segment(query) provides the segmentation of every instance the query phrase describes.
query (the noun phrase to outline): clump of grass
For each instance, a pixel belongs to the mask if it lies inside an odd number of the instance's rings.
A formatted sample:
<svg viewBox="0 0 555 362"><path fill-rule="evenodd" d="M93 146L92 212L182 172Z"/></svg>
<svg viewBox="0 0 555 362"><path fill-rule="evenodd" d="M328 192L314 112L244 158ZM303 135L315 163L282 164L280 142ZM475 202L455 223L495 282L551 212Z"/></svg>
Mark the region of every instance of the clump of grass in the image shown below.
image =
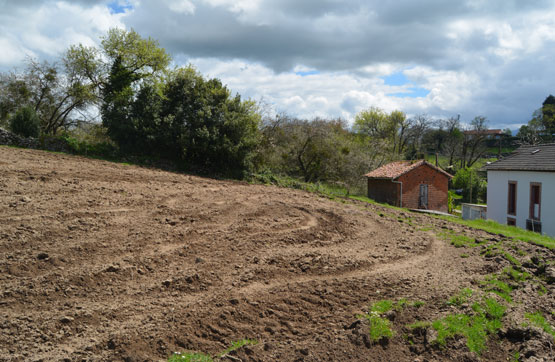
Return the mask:
<svg viewBox="0 0 555 362"><path fill-rule="evenodd" d="M517 267L521 267L522 264L521 264L519 260L512 256L511 254L504 250L501 250L501 255L512 264Z"/></svg>
<svg viewBox="0 0 555 362"><path fill-rule="evenodd" d="M455 306L459 306L463 304L468 302L469 298L473 295L473 290L469 288L464 288L457 294L451 297L446 303L446 304Z"/></svg>
<svg viewBox="0 0 555 362"><path fill-rule="evenodd" d="M531 243L551 249L555 249L555 239L546 235L543 235L519 228L501 224L491 220L484 220L480 219L474 220L464 220L460 218L449 216L432 216L434 217L470 227L483 230L491 233L504 235L512 238Z"/></svg>
<svg viewBox="0 0 555 362"><path fill-rule="evenodd" d="M371 341L376 342L390 338L395 334L391 327L391 323L388 319L383 317L384 314L393 310L400 311L407 307L414 307L418 308L425 304L423 301L417 301L411 302L404 297L396 302L389 300L381 300L374 303L369 307L369 312L361 315L357 315L357 318L363 318L368 320L369 324L369 332Z"/></svg>
<svg viewBox="0 0 555 362"><path fill-rule="evenodd" d="M425 305L425 302L421 301L415 301L413 302L412 302L411 306L418 308L419 308L424 305Z"/></svg>
<svg viewBox="0 0 555 362"><path fill-rule="evenodd" d="M168 362L214 362L214 359L211 355L200 352L176 352L171 356L169 357ZM256 345L258 341L251 339L242 339L237 341L231 342L231 346L226 349L217 355L217 359L218 358L226 357L230 353L239 349L247 345Z"/></svg>
<svg viewBox="0 0 555 362"><path fill-rule="evenodd" d="M238 341L232 342L230 347L229 347L221 353L220 352L220 357L222 357L247 345L255 345L259 342L257 340L249 339L243 339Z"/></svg>
<svg viewBox="0 0 555 362"><path fill-rule="evenodd" d="M406 326L412 330L422 329L426 329L432 326L432 323L427 321L417 321L413 323Z"/></svg>
<svg viewBox="0 0 555 362"><path fill-rule="evenodd" d="M555 342L555 331L551 325L550 325L542 314L542 313L538 311L534 313L526 313L525 316L532 324L540 328L552 336L553 336Z"/></svg>
<svg viewBox="0 0 555 362"><path fill-rule="evenodd" d="M479 354L484 350L488 334L494 334L502 326L501 319L505 313L506 307L500 304L494 298L487 298L481 303L475 303L473 306L474 315L460 314L448 315L441 319L434 321L431 326L439 333L434 343L441 345L446 345L448 339L452 338L458 335L463 336L467 340L466 344L470 351Z"/></svg>
<svg viewBox="0 0 555 362"><path fill-rule="evenodd" d="M481 252L482 255L486 257L493 257L499 255L501 252L502 247L502 243L501 242L497 242L497 243L490 244L485 247Z"/></svg>
<svg viewBox="0 0 555 362"><path fill-rule="evenodd" d="M531 278L531 276L529 273L520 271L521 270L516 269L513 267L508 267L503 270L503 271L509 278L517 282L523 282Z"/></svg>
<svg viewBox="0 0 555 362"><path fill-rule="evenodd" d="M394 308L395 303L393 301L389 300L381 300L371 305L370 310L372 312L374 312L380 315L386 313Z"/></svg>
<svg viewBox="0 0 555 362"><path fill-rule="evenodd" d="M451 230L439 232L438 235L449 242L449 243L457 248L466 247L475 247L479 245L484 244L474 238L469 237L463 234L458 234Z"/></svg>
<svg viewBox="0 0 555 362"><path fill-rule="evenodd" d="M168 360L168 362L214 362L213 358L209 355L203 353L193 352L184 352L186 353L175 352Z"/></svg>
<svg viewBox="0 0 555 362"><path fill-rule="evenodd" d="M481 284L485 291L495 293L508 302L512 302L511 294L513 290L509 285L502 281L497 278L497 275L493 274L486 277L481 283Z"/></svg>
<svg viewBox="0 0 555 362"><path fill-rule="evenodd" d="M391 327L391 322L387 319L382 317L378 314L374 312L367 313L363 316L369 321L369 332L370 338L373 342L377 342L383 339L391 338L394 334L394 333Z"/></svg>

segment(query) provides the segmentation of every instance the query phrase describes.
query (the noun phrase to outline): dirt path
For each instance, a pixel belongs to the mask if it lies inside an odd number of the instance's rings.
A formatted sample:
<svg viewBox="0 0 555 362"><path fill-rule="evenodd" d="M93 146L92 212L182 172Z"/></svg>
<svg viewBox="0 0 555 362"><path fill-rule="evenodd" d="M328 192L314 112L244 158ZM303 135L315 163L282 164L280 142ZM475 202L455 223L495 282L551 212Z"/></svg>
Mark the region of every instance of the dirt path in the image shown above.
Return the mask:
<svg viewBox="0 0 555 362"><path fill-rule="evenodd" d="M362 203L344 204L304 192L236 182L214 180L52 153L0 147L0 285L0 360L116 360L135 361L164 360L174 351L195 350L215 354L241 338L256 339L261 343L242 352L242 359L267 361L376 360L414 361L423 351L413 351L400 334L388 347L368 348L354 344L346 329L370 303L384 298L422 300L431 306L418 311L426 318L442 313L441 301L491 271L477 251L457 250L423 227L434 223L443 228L442 222L419 215L404 215ZM486 355L487 360L503 360L507 354Z"/></svg>

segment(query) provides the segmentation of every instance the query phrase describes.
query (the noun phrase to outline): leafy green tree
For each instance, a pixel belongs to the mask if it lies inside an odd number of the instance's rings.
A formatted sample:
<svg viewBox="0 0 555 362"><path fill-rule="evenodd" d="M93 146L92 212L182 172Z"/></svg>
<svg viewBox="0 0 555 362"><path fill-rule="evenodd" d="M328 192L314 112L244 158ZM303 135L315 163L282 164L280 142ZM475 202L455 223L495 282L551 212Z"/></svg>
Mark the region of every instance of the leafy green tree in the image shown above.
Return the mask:
<svg viewBox="0 0 555 362"><path fill-rule="evenodd" d="M164 136L169 143L178 147L181 156L188 168L203 172L214 172L237 176L251 168L253 164L254 152L259 141L259 129L260 117L257 112L256 104L251 101L242 101L239 95L231 96L231 92L217 79L205 79L191 67L175 70L170 76L164 88L163 114L162 121L166 130Z"/></svg>
<svg viewBox="0 0 555 362"><path fill-rule="evenodd" d="M519 130L517 136L523 144L528 144L533 145L538 144L542 142L542 136L545 132L544 124L542 119L543 117L542 110L538 109L532 114L532 118L527 125L522 125Z"/></svg>
<svg viewBox="0 0 555 362"><path fill-rule="evenodd" d="M549 95L544 101L541 108L542 116L542 123L545 130L550 139L555 132L555 98L553 95Z"/></svg>
<svg viewBox="0 0 555 362"><path fill-rule="evenodd" d="M470 168L460 168L452 179L453 188L458 189L463 189L463 201L468 202L476 202L485 201L487 192L487 184L485 180L474 170ZM470 197L472 192L472 199Z"/></svg>
<svg viewBox="0 0 555 362"><path fill-rule="evenodd" d="M373 139L381 139L390 141L396 130L395 128L395 124L391 122L389 115L381 109L376 107L372 107L359 113L355 116L355 120L353 128L355 132L371 137Z"/></svg>
<svg viewBox="0 0 555 362"><path fill-rule="evenodd" d="M10 127L11 131L21 136L26 137L38 137L40 132L40 127L39 120L34 110L30 107L26 106L18 110L12 118L10 122Z"/></svg>
<svg viewBox="0 0 555 362"><path fill-rule="evenodd" d="M123 66L121 58L117 57L114 62L107 82L105 86L102 90L103 101L101 106L101 110L103 125L107 130L110 137L119 145L123 152L135 152L137 147L136 140L136 132L129 114L133 102L134 94L132 86L137 77Z"/></svg>

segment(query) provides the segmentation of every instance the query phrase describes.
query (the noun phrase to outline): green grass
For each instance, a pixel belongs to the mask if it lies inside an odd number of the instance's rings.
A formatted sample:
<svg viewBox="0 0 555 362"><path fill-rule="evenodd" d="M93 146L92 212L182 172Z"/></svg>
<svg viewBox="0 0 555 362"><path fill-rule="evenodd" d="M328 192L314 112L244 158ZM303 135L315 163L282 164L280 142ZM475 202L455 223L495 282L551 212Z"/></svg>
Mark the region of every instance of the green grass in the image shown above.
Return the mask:
<svg viewBox="0 0 555 362"><path fill-rule="evenodd" d="M214 362L214 358L211 355L200 352L176 352L168 358L168 362ZM255 345L259 342L257 340L249 339L243 339L236 341L232 342L230 347L229 347L217 355L217 359L225 357L230 353L239 349L247 345Z"/></svg>
<svg viewBox="0 0 555 362"><path fill-rule="evenodd" d="M392 310L400 311L407 307L413 307L418 308L425 304L423 301L410 301L404 298L402 298L396 302L389 300L381 300L374 303L369 307L369 312L363 314L357 315L357 318L363 318L368 320L369 324L369 334L371 341L376 342L390 338L395 334L391 327L391 321L381 316L384 314Z"/></svg>
<svg viewBox="0 0 555 362"><path fill-rule="evenodd" d="M511 238L541 246L551 249L555 249L555 238L545 235L543 235L517 227L500 224L492 220L464 220L461 218L455 216L431 215L433 217L447 221L492 233L493 234L500 234ZM400 211L408 211L405 209L390 205L377 202L365 196L349 195L349 198L360 201L393 209ZM466 240L461 239L460 241L464 243Z"/></svg>
<svg viewBox="0 0 555 362"><path fill-rule="evenodd" d="M500 304L495 300L491 298L487 298L481 303L476 303L473 305L474 315L460 314L448 315L441 319L434 321L431 325L438 333L435 343L442 345L446 345L448 339L452 338L458 335L463 336L467 340L466 344L470 351L479 354L485 349L487 336L496 333L502 326L501 319L505 313L506 307Z"/></svg>
<svg viewBox="0 0 555 362"><path fill-rule="evenodd" d="M504 268L503 272L507 275L513 280L517 282L523 282L531 278L531 274L519 270L514 268L515 267L506 267L508 268Z"/></svg>
<svg viewBox="0 0 555 362"><path fill-rule="evenodd" d="M365 317L369 322L369 331L370 339L375 342L385 339L390 338L395 334L391 328L391 322L387 319L371 314L366 314Z"/></svg>
<svg viewBox="0 0 555 362"><path fill-rule="evenodd" d="M383 300L375 303L370 307L370 311L379 314L383 314L393 309L394 307L394 302L390 300Z"/></svg>
<svg viewBox="0 0 555 362"><path fill-rule="evenodd" d="M473 290L469 288L464 288L457 294L451 297L446 303L446 304L450 305L459 306L463 304L468 302L470 298L473 294Z"/></svg>
<svg viewBox="0 0 555 362"><path fill-rule="evenodd" d="M497 275L493 274L488 276L481 282L481 286L483 287L484 291L489 292L496 294L508 302L512 302L511 294L513 290L511 286L504 282L498 279Z"/></svg>
<svg viewBox="0 0 555 362"><path fill-rule="evenodd" d="M446 231L441 231L437 233L440 237L450 242L450 244L457 248L464 247L475 247L479 245L484 244L473 238L469 237L463 234L458 234L451 230L444 230Z"/></svg>
<svg viewBox="0 0 555 362"><path fill-rule="evenodd" d="M168 362L214 362L213 358L209 355L203 353L191 352L179 353L175 352L168 360Z"/></svg>
<svg viewBox="0 0 555 362"><path fill-rule="evenodd" d="M237 350L247 345L255 345L259 342L256 340L247 339L243 339L238 341L232 342L230 347L229 347L221 353L220 352L220 357L222 357L233 351Z"/></svg>
<svg viewBox="0 0 555 362"><path fill-rule="evenodd" d="M551 325L550 325L542 314L542 313L538 311L539 312L533 313L526 313L525 316L532 324L540 328L553 337L555 342L555 331Z"/></svg>
<svg viewBox="0 0 555 362"><path fill-rule="evenodd" d="M555 249L555 239L546 235L542 235L537 233L513 226L503 225L491 220L465 220L452 216L434 215L434 217L459 224L486 231L495 234L501 234L508 237L531 243L551 249Z"/></svg>

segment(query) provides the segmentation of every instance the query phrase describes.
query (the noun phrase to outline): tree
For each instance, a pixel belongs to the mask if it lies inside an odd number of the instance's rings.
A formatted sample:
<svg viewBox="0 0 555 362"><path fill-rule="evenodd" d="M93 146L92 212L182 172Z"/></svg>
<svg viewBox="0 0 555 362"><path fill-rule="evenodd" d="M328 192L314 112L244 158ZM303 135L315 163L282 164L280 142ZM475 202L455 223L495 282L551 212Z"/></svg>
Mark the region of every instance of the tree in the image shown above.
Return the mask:
<svg viewBox="0 0 555 362"><path fill-rule="evenodd" d="M15 114L10 121L10 127L11 131L21 136L26 137L38 137L40 132L40 127L39 120L34 110L31 107L27 106L18 110Z"/></svg>
<svg viewBox="0 0 555 362"><path fill-rule="evenodd" d="M83 83L83 78L67 62L58 63L38 62L30 58L23 72L3 75L0 81L0 119L6 119L18 109L25 106L33 108L40 121L41 133L54 135L61 129L67 129L76 123L94 99L93 90L88 85Z"/></svg>
<svg viewBox="0 0 555 362"><path fill-rule="evenodd" d="M416 116L410 120L407 139L408 150L406 154L405 153L405 158L409 159L413 159L418 156L422 154L422 147L424 136L428 131L431 125L431 121L426 115L422 114Z"/></svg>
<svg viewBox="0 0 555 362"><path fill-rule="evenodd" d="M102 121L103 125L107 128L108 134L118 145L124 152L133 152L140 150L140 146L136 141L137 136L129 113L133 102L134 94L132 86L137 77L123 66L121 58L117 57L114 62L107 82L102 90L102 103L101 107Z"/></svg>
<svg viewBox="0 0 555 362"><path fill-rule="evenodd" d="M487 129L488 119L482 116L476 116L471 122L471 128L465 132L463 132L464 136L462 145L461 168L471 167L476 161L484 155L487 150L485 142L487 135Z"/></svg>
<svg viewBox="0 0 555 362"><path fill-rule="evenodd" d="M555 132L555 98L553 95L549 95L542 104L541 112L542 114L542 123L545 130L550 140Z"/></svg>
<svg viewBox="0 0 555 362"><path fill-rule="evenodd" d="M412 120L408 119L405 113L397 110L393 111L389 114L380 109L375 107L371 107L358 113L355 117L353 129L357 133L367 136L369 141L375 144L381 143L381 146L389 150L393 154L399 155L403 153L407 146L409 135L409 130L412 124Z"/></svg>
<svg viewBox="0 0 555 362"><path fill-rule="evenodd" d="M542 139L542 135L545 131L544 124L542 119L543 117L542 110L538 108L532 115L531 119L527 125L522 125L519 130L517 136L520 140L521 143L526 144L533 145L541 143Z"/></svg>
<svg viewBox="0 0 555 362"><path fill-rule="evenodd" d="M463 132L461 131L460 124L460 116L452 117L447 120L443 121L443 127L445 128L446 136L445 140L442 146L442 153L448 157L448 166L454 166L456 156L461 152L461 149L464 138Z"/></svg>
<svg viewBox="0 0 555 362"><path fill-rule="evenodd" d="M460 168L452 179L453 188L458 189L462 189L463 197L463 201L468 202L472 202L485 201L487 194L487 182L474 170L470 168ZM472 198L469 197L472 193Z"/></svg>
<svg viewBox="0 0 555 362"><path fill-rule="evenodd" d="M372 107L358 113L355 117L354 127L355 132L368 136L374 139L382 139L384 140L390 138L394 130L387 114L382 110L376 107Z"/></svg>

